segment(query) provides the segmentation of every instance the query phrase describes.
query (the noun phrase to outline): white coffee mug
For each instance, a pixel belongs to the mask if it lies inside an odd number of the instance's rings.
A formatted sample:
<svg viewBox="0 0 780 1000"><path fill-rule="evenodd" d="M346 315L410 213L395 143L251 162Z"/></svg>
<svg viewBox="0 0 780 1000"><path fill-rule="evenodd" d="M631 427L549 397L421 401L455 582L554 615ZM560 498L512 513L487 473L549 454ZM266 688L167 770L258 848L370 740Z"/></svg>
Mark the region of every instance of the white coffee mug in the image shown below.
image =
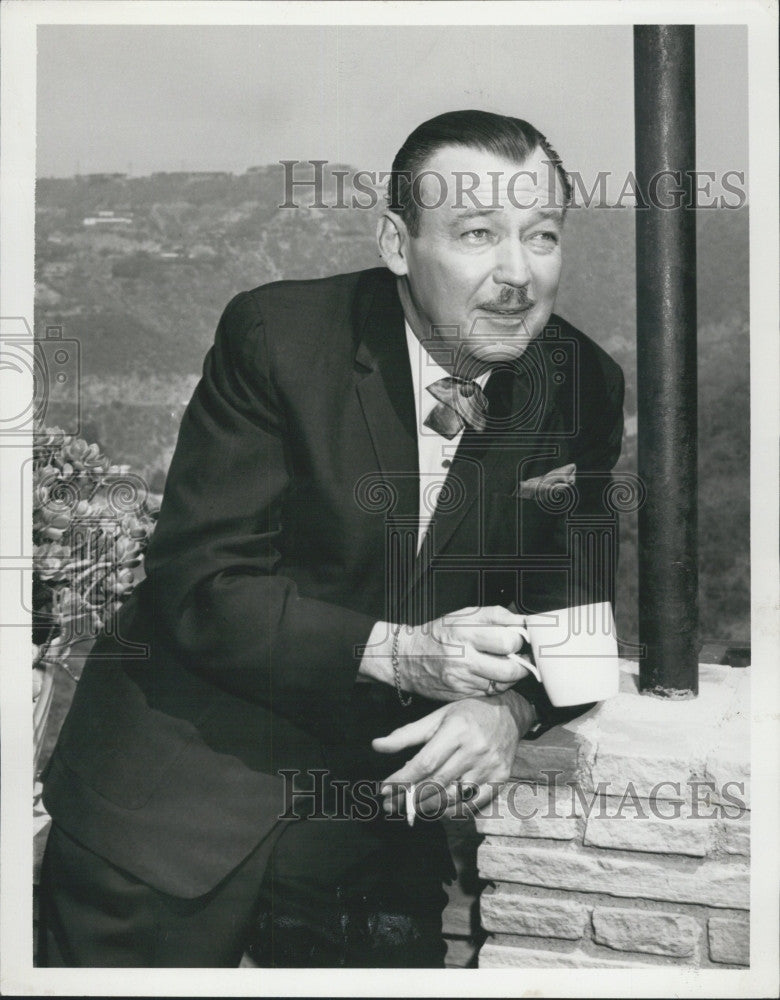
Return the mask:
<svg viewBox="0 0 780 1000"><path fill-rule="evenodd" d="M597 604L568 608L527 616L524 630L532 647L535 664L515 653L512 658L524 666L542 683L553 706L560 707L596 702L615 696L619 690L619 659L612 608L609 601Z"/></svg>

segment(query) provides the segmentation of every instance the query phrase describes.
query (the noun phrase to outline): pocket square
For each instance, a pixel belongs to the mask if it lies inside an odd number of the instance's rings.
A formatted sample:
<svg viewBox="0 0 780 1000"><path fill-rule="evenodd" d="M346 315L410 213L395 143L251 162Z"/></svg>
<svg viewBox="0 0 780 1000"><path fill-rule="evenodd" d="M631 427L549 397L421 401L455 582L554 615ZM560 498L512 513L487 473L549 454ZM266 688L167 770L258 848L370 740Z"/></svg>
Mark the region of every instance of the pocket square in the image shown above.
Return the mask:
<svg viewBox="0 0 780 1000"><path fill-rule="evenodd" d="M572 463L550 471L540 476L521 481L516 494L522 499L533 499L549 493L556 487L563 485L575 485L576 464Z"/></svg>

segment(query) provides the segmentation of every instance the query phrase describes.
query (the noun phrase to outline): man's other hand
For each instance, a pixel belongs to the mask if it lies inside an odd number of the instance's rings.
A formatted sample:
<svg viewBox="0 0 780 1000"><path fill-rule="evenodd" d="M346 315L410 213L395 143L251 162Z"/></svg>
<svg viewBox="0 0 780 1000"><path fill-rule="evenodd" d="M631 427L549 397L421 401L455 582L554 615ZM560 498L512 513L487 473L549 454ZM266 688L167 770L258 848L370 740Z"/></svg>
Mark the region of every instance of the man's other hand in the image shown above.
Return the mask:
<svg viewBox="0 0 780 1000"><path fill-rule="evenodd" d="M468 790L469 810L485 807L498 791L498 784L508 779L518 741L531 727L535 720L534 708L520 695L513 691L491 697L465 699L446 705L421 719L398 728L388 735L371 741L373 749L382 753L397 753L405 748L422 745L420 750L401 768L386 778L381 787L386 812L398 812L405 797L404 789L412 785L418 786L413 797L415 810L421 814L465 815L459 797L463 789ZM446 789L447 807L443 811L443 797Z"/></svg>
<svg viewBox="0 0 780 1000"><path fill-rule="evenodd" d="M500 606L465 608L415 628L401 627L396 646L401 688L435 701L453 701L505 692L529 672L520 661L511 655L520 649L526 636L523 617ZM392 685L395 681L391 661L391 625L379 621L372 632L360 669L360 675Z"/></svg>

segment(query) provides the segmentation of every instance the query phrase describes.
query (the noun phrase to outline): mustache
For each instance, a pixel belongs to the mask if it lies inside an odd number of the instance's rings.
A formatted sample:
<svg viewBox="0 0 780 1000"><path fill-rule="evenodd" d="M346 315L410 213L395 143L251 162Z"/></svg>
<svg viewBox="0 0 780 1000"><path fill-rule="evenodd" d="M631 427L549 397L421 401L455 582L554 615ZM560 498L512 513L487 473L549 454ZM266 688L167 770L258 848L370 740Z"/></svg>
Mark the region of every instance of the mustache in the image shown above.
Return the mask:
<svg viewBox="0 0 780 1000"><path fill-rule="evenodd" d="M488 301L480 304L480 309L491 312L502 312L525 311L533 307L537 303L523 290L518 290L504 289L497 299Z"/></svg>

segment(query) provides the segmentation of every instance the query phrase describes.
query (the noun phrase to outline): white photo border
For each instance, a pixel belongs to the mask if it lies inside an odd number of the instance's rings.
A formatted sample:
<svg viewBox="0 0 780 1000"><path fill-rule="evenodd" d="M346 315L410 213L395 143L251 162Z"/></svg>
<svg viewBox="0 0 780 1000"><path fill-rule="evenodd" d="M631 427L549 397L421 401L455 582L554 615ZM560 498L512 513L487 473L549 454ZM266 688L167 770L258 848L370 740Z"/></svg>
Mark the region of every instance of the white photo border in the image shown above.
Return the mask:
<svg viewBox="0 0 780 1000"><path fill-rule="evenodd" d="M24 628L1 628L0 633L0 729L2 736L2 806L0 928L0 992L9 995L375 996L381 995L645 997L658 996L776 996L778 983L778 837L779 683L778 467L780 350L778 336L778 79L776 3L753 0L637 2L544 0L520 4L499 2L428 3L408 2L323 3L209 2L3 0L0 69L2 171L0 175L0 317L25 317L32 328L33 306L36 68L36 27L43 24L352 25L629 25L635 23L738 24L747 25L749 69L749 190L754 209L750 217L752 677L752 777L756 791L752 815L752 966L744 971L657 967L640 970L396 970L379 973L369 970L178 970L38 969L32 967L32 818L29 799L32 779L29 665L29 636ZM0 539L18 537L31 494L27 447L0 447L0 485L23 483L21 488L3 489ZM19 573L0 572L0 608L19 617ZM22 565L29 552L0 553L0 570ZM32 383L20 386L21 397L32 395Z"/></svg>

